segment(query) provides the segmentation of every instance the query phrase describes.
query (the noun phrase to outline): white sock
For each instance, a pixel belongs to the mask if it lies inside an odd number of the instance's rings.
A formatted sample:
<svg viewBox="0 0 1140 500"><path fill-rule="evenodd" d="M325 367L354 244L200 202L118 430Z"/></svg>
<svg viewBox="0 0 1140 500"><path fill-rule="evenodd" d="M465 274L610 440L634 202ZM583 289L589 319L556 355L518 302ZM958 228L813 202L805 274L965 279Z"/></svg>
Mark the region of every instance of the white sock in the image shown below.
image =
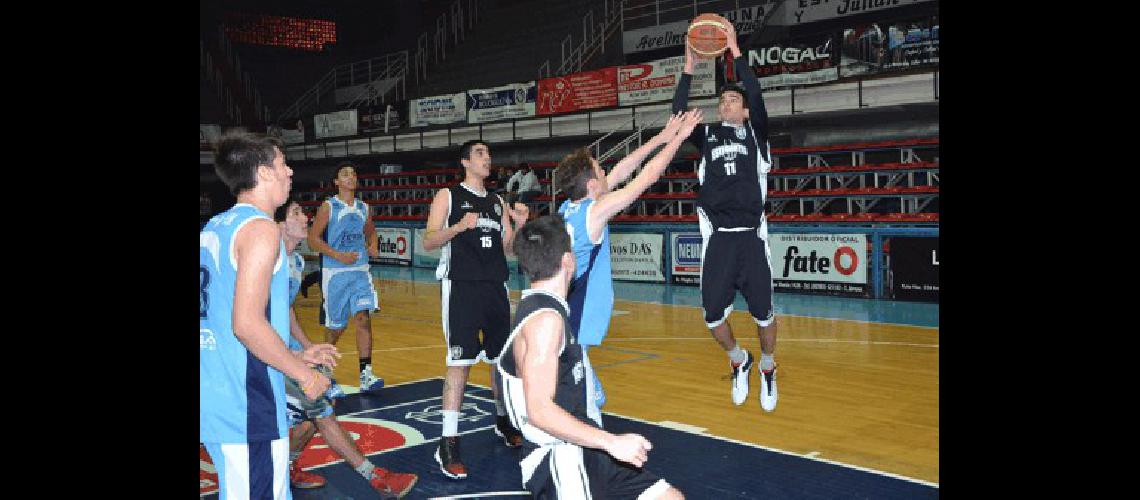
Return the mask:
<svg viewBox="0 0 1140 500"><path fill-rule="evenodd" d="M760 363L761 371L768 371L774 369L774 354L769 354L761 352L761 358Z"/></svg>
<svg viewBox="0 0 1140 500"><path fill-rule="evenodd" d="M746 355L744 351L739 346L739 344L736 344L733 349L727 352L731 362L735 364L743 363L746 359Z"/></svg>
<svg viewBox="0 0 1140 500"><path fill-rule="evenodd" d="M457 435L458 420L460 411L456 410L441 410L443 417L443 426L442 435L445 437L451 437Z"/></svg>
<svg viewBox="0 0 1140 500"><path fill-rule="evenodd" d="M503 402L498 399L495 400L496 410L496 416L506 416L507 414L504 402Z"/></svg>
<svg viewBox="0 0 1140 500"><path fill-rule="evenodd" d="M357 472L367 480L371 480L375 467L366 457L360 466L354 468Z"/></svg>

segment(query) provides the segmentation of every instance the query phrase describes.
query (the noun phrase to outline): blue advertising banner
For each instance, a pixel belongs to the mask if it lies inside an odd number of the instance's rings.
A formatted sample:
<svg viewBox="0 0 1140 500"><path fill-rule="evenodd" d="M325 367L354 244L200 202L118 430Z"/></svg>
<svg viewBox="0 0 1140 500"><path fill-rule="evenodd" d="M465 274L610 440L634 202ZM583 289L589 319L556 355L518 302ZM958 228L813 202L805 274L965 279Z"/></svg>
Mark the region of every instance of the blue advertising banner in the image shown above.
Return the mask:
<svg viewBox="0 0 1140 500"><path fill-rule="evenodd" d="M534 80L526 83L513 84L485 89L475 89L467 91L467 111L469 123L481 123L507 119L536 116L535 109L537 93L537 86Z"/></svg>

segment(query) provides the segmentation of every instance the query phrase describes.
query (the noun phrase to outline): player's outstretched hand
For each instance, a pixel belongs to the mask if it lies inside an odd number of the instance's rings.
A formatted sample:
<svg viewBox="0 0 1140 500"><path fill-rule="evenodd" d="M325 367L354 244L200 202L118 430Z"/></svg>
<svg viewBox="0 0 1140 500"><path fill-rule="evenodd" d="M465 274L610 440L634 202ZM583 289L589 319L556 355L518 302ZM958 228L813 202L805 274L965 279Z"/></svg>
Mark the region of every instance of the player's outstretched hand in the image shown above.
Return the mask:
<svg viewBox="0 0 1140 500"><path fill-rule="evenodd" d="M299 358L303 361L311 366L324 365L331 367L335 367L337 363L337 359L342 356L334 345L326 343L320 344L312 344L309 348L299 352Z"/></svg>
<svg viewBox="0 0 1140 500"><path fill-rule="evenodd" d="M682 113L671 114L662 130L655 135L652 140L657 143L663 144L673 138L681 127L682 117Z"/></svg>
<svg viewBox="0 0 1140 500"><path fill-rule="evenodd" d="M679 129L678 134L679 136L688 138L696 126L700 124L703 118L703 111L699 108L695 108L681 115L680 131Z"/></svg>
<svg viewBox="0 0 1140 500"><path fill-rule="evenodd" d="M607 444L605 451L616 459L623 462L629 463L637 467L641 468L647 459L647 453L652 447L651 443L641 435L631 433L616 435Z"/></svg>
<svg viewBox="0 0 1140 500"><path fill-rule="evenodd" d="M721 54L734 53L739 52L737 37L735 26L732 22L729 22L726 29L724 30L727 36L726 46L728 50L726 50ZM736 47L735 51L731 50Z"/></svg>
<svg viewBox="0 0 1140 500"><path fill-rule="evenodd" d="M523 203L515 202L512 209L508 209L509 214L515 225L518 226L525 224L529 216L529 207Z"/></svg>

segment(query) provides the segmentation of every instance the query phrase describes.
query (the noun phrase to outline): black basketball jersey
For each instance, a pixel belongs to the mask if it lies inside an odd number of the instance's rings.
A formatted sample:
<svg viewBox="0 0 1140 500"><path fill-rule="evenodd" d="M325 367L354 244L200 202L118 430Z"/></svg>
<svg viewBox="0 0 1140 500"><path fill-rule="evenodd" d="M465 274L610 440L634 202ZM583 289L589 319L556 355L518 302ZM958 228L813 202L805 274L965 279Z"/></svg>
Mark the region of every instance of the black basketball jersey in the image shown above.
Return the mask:
<svg viewBox="0 0 1140 500"><path fill-rule="evenodd" d="M476 228L459 233L442 247L440 261L436 274L438 279L495 281L504 282L509 278L503 244L504 229L501 224L503 212L502 200L498 194L488 193L477 194L464 185L460 184L449 189L450 199L446 226L451 226L459 222L467 213L472 212L479 214Z"/></svg>
<svg viewBox="0 0 1140 500"><path fill-rule="evenodd" d="M498 369L503 376L504 398L512 424L519 428L525 438L524 449L519 458L525 457L537 447L558 443L558 439L530 424L527 416L526 403L522 382L518 375L513 349L514 341L520 333L523 324L535 314L544 309L552 309L561 316L563 323L562 347L560 351L554 403L584 423L598 427L587 415L587 392L582 349L569 322L568 307L564 300L544 291L525 289L517 306L510 336L499 357Z"/></svg>
<svg viewBox="0 0 1140 500"><path fill-rule="evenodd" d="M698 129L704 132L704 145L698 170L698 176L701 186L698 196L698 206L708 218L714 228L758 227L762 225L767 185L766 177L771 165L768 143L759 144L750 122L746 121L740 128L725 124L708 124Z"/></svg>

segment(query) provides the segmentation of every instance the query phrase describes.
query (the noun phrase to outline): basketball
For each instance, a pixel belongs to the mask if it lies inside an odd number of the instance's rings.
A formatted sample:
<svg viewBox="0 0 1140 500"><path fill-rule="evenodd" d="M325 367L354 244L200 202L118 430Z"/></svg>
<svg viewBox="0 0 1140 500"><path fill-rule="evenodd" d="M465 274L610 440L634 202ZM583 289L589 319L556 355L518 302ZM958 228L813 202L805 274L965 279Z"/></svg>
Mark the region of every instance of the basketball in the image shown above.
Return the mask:
<svg viewBox="0 0 1140 500"><path fill-rule="evenodd" d="M726 31L729 21L716 13L703 13L694 18L687 31L687 43L698 55L710 57L720 55L727 47L727 35Z"/></svg>

